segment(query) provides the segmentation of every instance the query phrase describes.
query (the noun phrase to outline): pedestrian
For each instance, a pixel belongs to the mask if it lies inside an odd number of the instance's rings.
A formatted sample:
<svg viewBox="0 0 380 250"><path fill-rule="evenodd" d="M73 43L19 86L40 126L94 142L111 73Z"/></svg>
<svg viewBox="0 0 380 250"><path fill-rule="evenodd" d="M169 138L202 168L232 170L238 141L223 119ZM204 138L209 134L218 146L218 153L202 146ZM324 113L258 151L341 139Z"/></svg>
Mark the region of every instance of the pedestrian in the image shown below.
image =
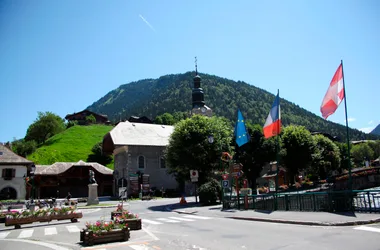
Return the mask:
<svg viewBox="0 0 380 250"><path fill-rule="evenodd" d="M71 194L72 193L68 192L67 198L68 202L71 198Z"/></svg>

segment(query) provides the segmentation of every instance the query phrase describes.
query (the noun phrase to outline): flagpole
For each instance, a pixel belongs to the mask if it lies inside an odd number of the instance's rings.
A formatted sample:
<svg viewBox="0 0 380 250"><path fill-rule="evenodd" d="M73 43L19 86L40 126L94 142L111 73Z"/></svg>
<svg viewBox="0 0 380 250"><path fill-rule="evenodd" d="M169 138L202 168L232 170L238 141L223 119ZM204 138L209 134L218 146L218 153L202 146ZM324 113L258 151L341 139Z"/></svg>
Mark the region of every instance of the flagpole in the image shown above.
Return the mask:
<svg viewBox="0 0 380 250"><path fill-rule="evenodd" d="M343 85L344 97L345 110L346 128L347 146L348 163L349 177L349 190L352 191L352 179L351 170L350 153L350 148L349 129L348 125L347 108L347 104L346 100L347 100L345 83L344 76L343 64L343 60L341 60L342 72Z"/></svg>
<svg viewBox="0 0 380 250"><path fill-rule="evenodd" d="M275 210L279 209L278 208L278 193L279 175L279 138L279 133L278 133L276 137L277 137L276 144L276 178L275 182L276 188L276 193L275 206ZM278 121L277 126L277 131L279 132L280 130L280 125ZM280 105L280 101L279 92L279 88L277 94L279 98L279 107ZM280 113L280 110L277 111ZM277 118L280 119L280 117Z"/></svg>

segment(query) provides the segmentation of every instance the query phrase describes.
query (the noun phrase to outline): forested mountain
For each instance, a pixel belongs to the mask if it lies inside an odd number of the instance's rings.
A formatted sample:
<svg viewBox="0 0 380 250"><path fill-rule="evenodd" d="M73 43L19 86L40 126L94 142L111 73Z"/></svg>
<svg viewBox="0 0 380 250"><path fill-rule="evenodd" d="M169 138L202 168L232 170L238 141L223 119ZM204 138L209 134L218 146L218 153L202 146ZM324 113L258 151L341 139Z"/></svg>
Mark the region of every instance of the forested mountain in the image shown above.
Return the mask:
<svg viewBox="0 0 380 250"><path fill-rule="evenodd" d="M370 132L370 134L379 135L380 135L380 124L378 125L377 126L375 129Z"/></svg>
<svg viewBox="0 0 380 250"><path fill-rule="evenodd" d="M157 79L146 79L122 85L118 89L113 90L87 108L95 112L108 115L110 121L118 121L121 119L126 119L133 115L140 116L146 116L152 119L166 112L170 113L179 112L190 111L192 107L192 96L193 78L196 72L189 72L182 74L174 74L163 76ZM215 115L226 117L235 123L238 107L242 111L247 121L263 125L270 109L275 96L267 91L241 81L235 81L208 74L200 74L202 81L201 87L204 89L206 105L212 108ZM285 126L290 124L303 125L311 131L325 132L337 137L341 140L346 139L346 131L344 126L325 120L289 101L281 99L281 111L282 121ZM364 133L355 129L349 129L350 139L354 140L379 138L378 136Z"/></svg>

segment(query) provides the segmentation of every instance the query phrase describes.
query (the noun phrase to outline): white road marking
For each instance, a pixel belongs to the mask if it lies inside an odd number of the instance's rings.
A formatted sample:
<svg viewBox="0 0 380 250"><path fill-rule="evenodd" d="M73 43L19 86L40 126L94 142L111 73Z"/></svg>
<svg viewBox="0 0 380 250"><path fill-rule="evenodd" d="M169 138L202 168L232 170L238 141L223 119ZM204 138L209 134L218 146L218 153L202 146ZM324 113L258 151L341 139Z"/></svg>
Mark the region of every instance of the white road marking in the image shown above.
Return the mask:
<svg viewBox="0 0 380 250"><path fill-rule="evenodd" d="M367 226L361 226L353 228L356 230L360 230L374 232L380 233L380 228L375 228Z"/></svg>
<svg viewBox="0 0 380 250"><path fill-rule="evenodd" d="M158 240L160 239L151 232L143 227L142 226L142 230L147 233L147 234L153 238L153 240Z"/></svg>
<svg viewBox="0 0 380 250"><path fill-rule="evenodd" d="M171 223L179 223L180 221L168 219L166 218L157 218L157 220L158 220Z"/></svg>
<svg viewBox="0 0 380 250"><path fill-rule="evenodd" d="M151 249L151 248L144 244L141 244L137 245L129 245L129 247L135 250L147 250Z"/></svg>
<svg viewBox="0 0 380 250"><path fill-rule="evenodd" d="M163 224L160 222L158 222L146 219L142 219L142 223L145 224L143 223L154 224L154 225Z"/></svg>
<svg viewBox="0 0 380 250"><path fill-rule="evenodd" d="M7 237L7 235L11 232L1 232L0 235L0 239L5 239L3 238Z"/></svg>
<svg viewBox="0 0 380 250"><path fill-rule="evenodd" d="M28 230L22 230L20 234L17 238L27 238L32 236L34 230L32 229Z"/></svg>
<svg viewBox="0 0 380 250"><path fill-rule="evenodd" d="M168 217L175 220L186 221L193 221L195 220L180 217Z"/></svg>
<svg viewBox="0 0 380 250"><path fill-rule="evenodd" d="M67 248L63 247L53 244L44 242L28 240L18 239L1 239L0 241L7 241L22 242L26 243L39 245L42 246L55 250L70 250Z"/></svg>
<svg viewBox="0 0 380 250"><path fill-rule="evenodd" d="M87 214L97 212L101 210L102 209L99 208L95 209L85 209L81 210L82 214Z"/></svg>
<svg viewBox="0 0 380 250"><path fill-rule="evenodd" d="M66 226L67 230L71 233L80 232L80 229L76 226L70 225L72 226Z"/></svg>
<svg viewBox="0 0 380 250"><path fill-rule="evenodd" d="M45 230L45 235L52 235L57 234L57 231L55 227L50 227L52 228L45 228L45 229L44 232Z"/></svg>
<svg viewBox="0 0 380 250"><path fill-rule="evenodd" d="M193 215L184 215L186 216L182 216L186 218L196 219L200 219L204 220L211 219L210 217L206 217Z"/></svg>

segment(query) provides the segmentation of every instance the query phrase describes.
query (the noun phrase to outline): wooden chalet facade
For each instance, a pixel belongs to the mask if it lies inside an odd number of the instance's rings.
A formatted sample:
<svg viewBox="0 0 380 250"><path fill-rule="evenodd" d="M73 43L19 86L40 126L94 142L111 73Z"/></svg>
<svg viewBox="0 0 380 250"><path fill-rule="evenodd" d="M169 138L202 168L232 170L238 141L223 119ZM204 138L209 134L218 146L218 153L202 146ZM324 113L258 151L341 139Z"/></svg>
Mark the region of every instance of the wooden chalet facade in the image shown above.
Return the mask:
<svg viewBox="0 0 380 250"><path fill-rule="evenodd" d="M88 110L83 110L83 111L76 113L66 115L65 119L69 121L76 121L79 123L77 124L84 125L88 123L89 122L85 119L88 117L92 115L95 117L97 125L98 124L111 124L111 122L109 121L107 116L105 115L98 114Z"/></svg>
<svg viewBox="0 0 380 250"><path fill-rule="evenodd" d="M113 170L110 169L98 163L88 163L81 161L76 163L58 162L51 165L36 165L35 179L36 197L39 198L49 198L53 197L58 198L65 198L69 191L73 197L88 197L89 170L93 170L95 174L95 178L98 185L98 196L108 196L112 195L113 179Z"/></svg>

